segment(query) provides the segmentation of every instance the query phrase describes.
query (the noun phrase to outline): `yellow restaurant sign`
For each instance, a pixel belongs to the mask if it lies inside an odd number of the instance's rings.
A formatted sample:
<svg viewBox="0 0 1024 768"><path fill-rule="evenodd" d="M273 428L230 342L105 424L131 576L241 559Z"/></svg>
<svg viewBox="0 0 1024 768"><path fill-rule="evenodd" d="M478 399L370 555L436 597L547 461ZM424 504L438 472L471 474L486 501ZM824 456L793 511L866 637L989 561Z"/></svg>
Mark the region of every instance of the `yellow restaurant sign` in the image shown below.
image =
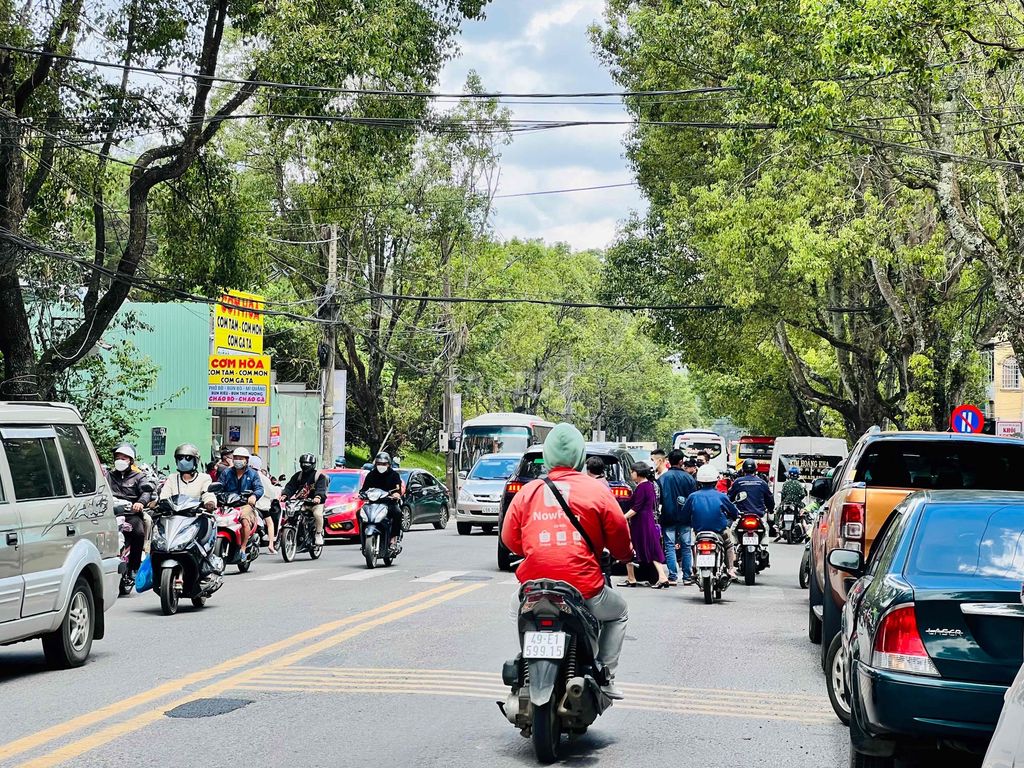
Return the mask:
<svg viewBox="0 0 1024 768"><path fill-rule="evenodd" d="M240 354L217 354L209 356L208 401L209 406L270 406L271 365L271 357L263 355L256 356Z"/></svg>
<svg viewBox="0 0 1024 768"><path fill-rule="evenodd" d="M266 304L263 296L235 291L231 291L220 296L220 303L215 305L214 322L214 350L219 353L240 352L251 355L260 355L263 351L264 320L261 312Z"/></svg>

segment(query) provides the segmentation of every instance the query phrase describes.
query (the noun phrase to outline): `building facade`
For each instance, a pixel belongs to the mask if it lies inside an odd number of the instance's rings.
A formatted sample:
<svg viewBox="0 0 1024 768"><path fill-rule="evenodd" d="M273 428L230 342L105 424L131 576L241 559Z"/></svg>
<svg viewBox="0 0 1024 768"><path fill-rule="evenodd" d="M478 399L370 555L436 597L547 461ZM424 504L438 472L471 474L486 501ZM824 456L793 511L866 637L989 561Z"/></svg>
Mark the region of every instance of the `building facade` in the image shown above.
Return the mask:
<svg viewBox="0 0 1024 768"><path fill-rule="evenodd" d="M1024 432L1024 387L1020 366L1010 343L1000 341L992 344L982 352L982 356L988 367L988 401L985 414L987 420L995 420L995 434L1010 435Z"/></svg>

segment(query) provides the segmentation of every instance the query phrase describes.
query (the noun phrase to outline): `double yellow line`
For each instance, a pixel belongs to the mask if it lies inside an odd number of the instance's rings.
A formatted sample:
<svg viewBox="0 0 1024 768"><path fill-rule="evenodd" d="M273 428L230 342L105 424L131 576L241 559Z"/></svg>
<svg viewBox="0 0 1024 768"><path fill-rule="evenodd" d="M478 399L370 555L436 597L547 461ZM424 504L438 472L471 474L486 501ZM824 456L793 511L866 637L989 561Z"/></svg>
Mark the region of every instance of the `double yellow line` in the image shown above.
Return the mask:
<svg viewBox="0 0 1024 768"><path fill-rule="evenodd" d="M171 702L151 708L20 764L19 768L41 768L59 765L159 720L165 711L195 700L216 695L240 686L269 671L282 669L380 626L408 617L481 588L484 584L461 585L451 582L333 622L329 622L239 656L212 667L190 674L22 738L0 745L0 761L5 761L60 739L66 738L144 705L153 705L168 696L200 683L222 678ZM269 658L269 662L256 666L251 666Z"/></svg>
<svg viewBox="0 0 1024 768"><path fill-rule="evenodd" d="M240 684L236 689L246 691L312 692L366 694L377 693L435 695L503 700L509 693L497 674L455 670L416 669L330 668L293 666L286 670L267 669ZM664 685L618 684L626 698L615 706L625 709L677 714L701 715L745 719L760 719L814 725L838 723L826 698L814 695L721 689L703 689Z"/></svg>

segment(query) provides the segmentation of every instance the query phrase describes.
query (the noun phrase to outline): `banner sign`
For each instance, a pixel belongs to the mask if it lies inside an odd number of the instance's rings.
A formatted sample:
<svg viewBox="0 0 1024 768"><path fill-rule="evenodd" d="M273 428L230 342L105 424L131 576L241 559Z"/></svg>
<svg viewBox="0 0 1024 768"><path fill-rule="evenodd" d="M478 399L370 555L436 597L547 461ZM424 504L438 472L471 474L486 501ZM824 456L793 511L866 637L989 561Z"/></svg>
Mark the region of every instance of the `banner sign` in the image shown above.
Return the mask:
<svg viewBox="0 0 1024 768"><path fill-rule="evenodd" d="M279 447L281 443L281 429L279 425L272 425L270 428L269 443L269 447Z"/></svg>
<svg viewBox="0 0 1024 768"><path fill-rule="evenodd" d="M213 355L209 356L208 383L208 404L212 406L233 405L258 406L270 406L271 372L271 358L265 355L253 356L237 354L235 355Z"/></svg>
<svg viewBox="0 0 1024 768"><path fill-rule="evenodd" d="M263 351L264 320L261 312L266 304L263 296L235 291L220 296L220 303L215 305L214 320L214 348L219 354L238 352L253 355L260 355Z"/></svg>
<svg viewBox="0 0 1024 768"><path fill-rule="evenodd" d="M1016 421L998 420L996 426L996 435L1006 437L1011 437L1020 433L1024 433L1024 422L1020 421Z"/></svg>

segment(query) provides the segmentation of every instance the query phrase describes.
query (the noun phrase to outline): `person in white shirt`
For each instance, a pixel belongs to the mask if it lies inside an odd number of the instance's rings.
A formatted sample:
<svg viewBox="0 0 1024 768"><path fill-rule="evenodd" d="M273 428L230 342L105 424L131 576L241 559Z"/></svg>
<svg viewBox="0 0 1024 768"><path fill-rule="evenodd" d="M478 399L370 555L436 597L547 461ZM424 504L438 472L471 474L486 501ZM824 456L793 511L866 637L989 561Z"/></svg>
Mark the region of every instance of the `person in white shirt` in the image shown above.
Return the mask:
<svg viewBox="0 0 1024 768"><path fill-rule="evenodd" d="M200 454L198 448L192 444L182 444L175 449L174 454L177 472L166 479L158 497L162 500L178 495L183 495L199 499L207 510L212 511L216 506L216 496L208 490L213 480L209 475L200 471Z"/></svg>
<svg viewBox="0 0 1024 768"><path fill-rule="evenodd" d="M276 538L275 533L280 521L280 509L279 498L281 494L281 488L274 483L263 464L261 457L254 455L250 457L249 466L258 472L264 489L264 495L257 500L256 507L257 514L264 520L268 539L268 554L276 554Z"/></svg>

